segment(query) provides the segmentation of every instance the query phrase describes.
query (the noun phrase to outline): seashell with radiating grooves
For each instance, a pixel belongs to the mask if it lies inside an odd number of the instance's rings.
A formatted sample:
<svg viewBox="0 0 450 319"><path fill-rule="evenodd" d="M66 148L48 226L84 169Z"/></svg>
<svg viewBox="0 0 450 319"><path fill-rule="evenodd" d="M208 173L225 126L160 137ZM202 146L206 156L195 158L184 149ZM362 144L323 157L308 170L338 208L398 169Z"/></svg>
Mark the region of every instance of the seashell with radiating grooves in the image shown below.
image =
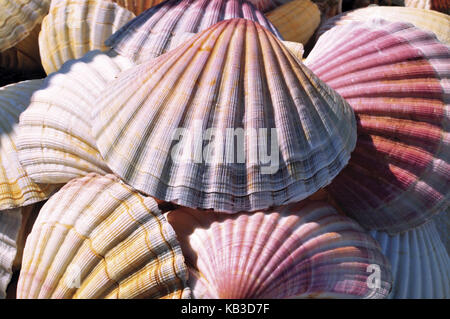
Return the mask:
<svg viewBox="0 0 450 319"><path fill-rule="evenodd" d="M139 15L146 10L163 2L165 0L112 0L112 1L125 8L136 15L137 16Z"/></svg>
<svg viewBox="0 0 450 319"><path fill-rule="evenodd" d="M450 298L450 258L442 242L441 241L433 220L419 227L404 233L392 237L383 232L372 231L371 234L380 243L383 253L389 260L392 268L393 284L392 291L388 298L401 299L442 299L446 299Z"/></svg>
<svg viewBox="0 0 450 319"><path fill-rule="evenodd" d="M231 19L219 23L194 37L181 46L154 60L137 66L122 73L108 87L97 101L93 114L93 132L99 150L109 167L127 183L148 195L185 206L231 213L257 210L301 200L328 184L347 163L355 144L356 134L355 118L350 106L294 57L271 32L254 22L243 19ZM189 145L190 136L181 138L179 134L191 133L194 143ZM263 158L269 144L271 149L270 158ZM230 133L238 137L236 143L229 140ZM202 139L209 143L198 146Z"/></svg>
<svg viewBox="0 0 450 319"><path fill-rule="evenodd" d="M329 187L329 192L346 213L355 218L366 228L386 231L391 234L406 231L425 222L448 205L450 188L450 124L449 120L450 82L450 47L439 42L432 33L423 31L410 24L375 20L367 23L354 23L333 28L322 36L304 62L315 74L339 93L354 109L358 124L358 136L357 145L348 165Z"/></svg>
<svg viewBox="0 0 450 319"><path fill-rule="evenodd" d="M190 271L189 283L194 298L275 298L382 298L388 295L392 281L388 262L381 253L379 245L355 222L348 217L340 215L330 206L323 202L290 204L270 211L229 215L182 208L169 212L167 217L176 232ZM380 265L380 289L370 289L367 283L372 272L367 270L370 264Z"/></svg>
<svg viewBox="0 0 450 319"><path fill-rule="evenodd" d="M435 33L437 37L440 41L450 45L450 34L449 30L450 26L450 16L436 11L405 7L383 6L370 6L370 7L349 11L329 19L321 26L317 32L319 36L336 25L343 25L357 21L360 22L364 22L373 19L381 19L396 22L412 23L418 28Z"/></svg>
<svg viewBox="0 0 450 319"><path fill-rule="evenodd" d="M450 14L450 1L448 0L405 0L405 6L408 7L418 8L423 9L434 10L442 12L446 14Z"/></svg>
<svg viewBox="0 0 450 319"><path fill-rule="evenodd" d="M434 216L432 220L434 221L435 225L440 237L443 244L446 249L448 254L450 255L450 235L449 237L450 231L450 212L448 208L446 210Z"/></svg>
<svg viewBox="0 0 450 319"><path fill-rule="evenodd" d="M43 206L26 242L17 291L17 298L80 298L84 299L115 298L185 298L190 296L190 292L186 285L187 271L176 235L152 198L141 195L112 175L102 176L93 173L84 177L70 181Z"/></svg>
<svg viewBox="0 0 450 319"><path fill-rule="evenodd" d="M80 58L89 51L94 50L107 50L104 42L108 37L134 17L134 14L114 3L108 1L98 0L62 0L52 2L50 12L44 19L42 23L42 29L39 35L39 42L40 54L43 66L47 74L57 71L66 61Z"/></svg>
<svg viewBox="0 0 450 319"><path fill-rule="evenodd" d="M30 105L20 118L20 132L17 142L17 146L21 163L31 178L37 182L46 183L65 183L74 178L86 175L91 172L106 174L110 171L97 149L95 141L91 133L91 120L90 116L96 99L106 87L107 83L113 79L121 72L133 65L128 59L111 53L104 53L96 50L89 52L80 59L66 62L59 71L52 74L45 79L41 88L32 96Z"/></svg>
<svg viewBox="0 0 450 319"><path fill-rule="evenodd" d="M320 23L320 12L316 4L315 4L309 0L295 0L283 5L268 13L266 15L269 20L279 31L285 40L306 44L317 28Z"/></svg>
<svg viewBox="0 0 450 319"><path fill-rule="evenodd" d="M20 207L15 209L7 210L0 210L0 299L4 299L6 296L6 290L12 276L12 270L13 264L17 251L17 240L21 224L22 217Z"/></svg>
<svg viewBox="0 0 450 319"><path fill-rule="evenodd" d="M187 33L198 33L223 20L235 18L244 18L257 22L271 31L281 39L281 37L276 29L267 19L262 12L256 10L254 6L247 1L235 0L169 0L143 13L128 23L118 31L111 36L105 43L107 46L111 47L118 53L131 59L137 63L141 63L157 57L169 50L174 37L179 34Z"/></svg>
<svg viewBox="0 0 450 319"><path fill-rule="evenodd" d="M28 36L31 31L40 23L49 10L50 0L4 0L1 2L0 15L0 52L12 47L13 47Z"/></svg>
<svg viewBox="0 0 450 319"><path fill-rule="evenodd" d="M0 210L10 209L27 205L43 200L49 196L54 189L54 186L42 185L36 184L30 177L20 163L17 150L17 145L19 116L29 105L31 95L42 85L43 80L31 80L5 86L0 88Z"/></svg>

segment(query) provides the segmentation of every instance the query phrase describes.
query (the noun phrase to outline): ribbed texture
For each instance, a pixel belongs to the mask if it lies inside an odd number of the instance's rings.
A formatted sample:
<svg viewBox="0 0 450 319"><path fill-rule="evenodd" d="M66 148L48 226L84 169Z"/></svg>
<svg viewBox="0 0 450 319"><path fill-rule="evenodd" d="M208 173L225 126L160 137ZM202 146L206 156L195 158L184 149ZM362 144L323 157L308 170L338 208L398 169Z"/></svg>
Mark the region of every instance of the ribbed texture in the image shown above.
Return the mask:
<svg viewBox="0 0 450 319"><path fill-rule="evenodd" d="M48 197L53 189L47 185L38 185L33 181L20 164L17 149L17 145L19 116L29 105L31 95L43 84L43 80L31 80L10 85L0 88L0 210L9 209L31 204L42 200Z"/></svg>
<svg viewBox="0 0 450 319"><path fill-rule="evenodd" d="M448 207L447 210L440 213L433 217L432 221L433 220L435 224L441 240L448 254L450 255L450 210Z"/></svg>
<svg viewBox="0 0 450 319"><path fill-rule="evenodd" d="M190 269L189 283L195 298L380 298L387 297L392 280L388 263L382 254L378 245L357 223L346 217L338 214L334 209L323 202L295 204L264 212L229 215L198 211L183 208L170 212L167 218L175 230ZM373 271L366 270L371 263L380 266L380 288L369 288L367 282Z"/></svg>
<svg viewBox="0 0 450 319"><path fill-rule="evenodd" d="M358 124L358 142L349 164L330 186L329 191L345 212L355 218L367 228L386 231L391 234L405 231L422 224L449 205L450 185L450 80L450 48L436 40L434 34L417 29L411 24L375 20L366 24L356 22L330 30L322 36L305 61L306 65L320 78L337 91L354 108Z"/></svg>
<svg viewBox="0 0 450 319"><path fill-rule="evenodd" d="M32 97L30 105L20 118L20 129L17 141L17 146L21 163L33 180L43 183L65 183L74 178L83 176L90 172L96 172L103 174L110 171L99 153L91 133L91 114L96 99L105 88L108 82L112 80L122 71L132 66L131 62L125 58L96 50L88 53L80 59L67 62L59 71L47 77L42 86Z"/></svg>
<svg viewBox="0 0 450 319"><path fill-rule="evenodd" d="M17 250L17 240L21 224L21 209L14 209L10 210L0 210L0 299L4 299L6 296L6 290L12 276L12 270L13 262L16 256Z"/></svg>
<svg viewBox="0 0 450 319"><path fill-rule="evenodd" d="M295 0L281 6L274 10L266 14L266 15L269 20L277 29L285 40L290 41L298 42L306 44L317 28L320 23L320 12L316 4L315 4L309 0Z"/></svg>
<svg viewBox="0 0 450 319"><path fill-rule="evenodd" d="M300 200L312 194L329 183L347 163L356 141L356 122L350 106L302 64L298 62L272 33L258 24L245 19L233 19L219 23L161 57L126 71L112 82L97 101L93 117L93 130L100 152L112 171L138 190L157 198L193 208L213 209L224 212L253 211ZM209 152L206 147L198 160L196 155L176 161L171 155L177 151L174 147L174 134L177 128L184 128L191 132L205 133L210 127L221 131L223 144L229 149L223 152L218 148L214 158L201 157ZM247 135L242 143L226 141L227 129L239 128L249 135L252 129L268 129L268 136L256 140ZM275 146L279 163L272 161L275 170L269 170L269 163L263 163L261 153L267 150L267 144ZM184 154L195 153L194 148L180 142ZM229 153L242 154L242 160L229 160ZM270 137L272 128L277 134Z"/></svg>
<svg viewBox="0 0 450 319"><path fill-rule="evenodd" d="M40 23L49 10L50 0L2 0L0 3L0 52L12 47L27 37L30 32Z"/></svg>
<svg viewBox="0 0 450 319"><path fill-rule="evenodd" d="M187 271L181 251L173 230L161 213L155 201L149 197L143 197L112 175L102 176L91 174L80 179L76 179L68 183L43 206L26 242L17 291L17 298L173 298L190 297L190 292L186 287Z"/></svg>
<svg viewBox="0 0 450 319"><path fill-rule="evenodd" d="M107 50L104 42L108 37L134 17L134 14L112 2L100 0L62 0L58 1L53 1L49 13L42 22L42 29L39 35L39 42L40 54L43 66L47 74L57 71L66 61L80 58L89 51L94 50Z"/></svg>
<svg viewBox="0 0 450 319"><path fill-rule="evenodd" d="M390 260L394 284L389 298L400 299L410 298L431 299L450 299L450 258L441 241L435 227L435 223L432 221L428 223L403 234L390 237L387 233L371 231L372 236L378 240L382 248L383 254Z"/></svg>
<svg viewBox="0 0 450 319"><path fill-rule="evenodd" d="M415 8L396 7L392 6L386 7L371 6L369 7L355 10L347 12L329 19L319 28L318 33L319 36L336 25L342 25L357 21L361 22L365 22L372 19L382 19L394 22L400 22L411 23L421 29L435 33L437 37L440 41L450 45L450 16L434 11Z"/></svg>
<svg viewBox="0 0 450 319"><path fill-rule="evenodd" d="M405 0L405 6L408 7L418 8L423 9L434 10L442 12L446 14L450 14L450 0Z"/></svg>
<svg viewBox="0 0 450 319"><path fill-rule="evenodd" d="M137 16L143 12L144 11L164 1L165 0L112 0L112 1L125 8L136 15Z"/></svg>
<svg viewBox="0 0 450 319"><path fill-rule="evenodd" d="M260 11L256 10L252 4L246 1L236 0L169 0L145 12L131 21L108 39L105 44L113 48L116 52L129 58L137 63L141 63L155 58L168 51L174 36L185 32L196 33L200 32L223 20L235 18L243 18L257 22L271 31L280 38L279 33Z"/></svg>

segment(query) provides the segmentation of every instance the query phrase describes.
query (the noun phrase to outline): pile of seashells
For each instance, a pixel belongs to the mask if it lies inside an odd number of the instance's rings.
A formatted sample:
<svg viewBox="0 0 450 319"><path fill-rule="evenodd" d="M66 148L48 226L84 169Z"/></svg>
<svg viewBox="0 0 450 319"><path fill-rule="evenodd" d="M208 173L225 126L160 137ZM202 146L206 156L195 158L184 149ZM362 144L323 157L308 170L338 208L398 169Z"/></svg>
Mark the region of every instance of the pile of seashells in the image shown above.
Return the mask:
<svg viewBox="0 0 450 319"><path fill-rule="evenodd" d="M164 0L2 0L0 8L0 277L0 298L450 298L449 220L450 158L450 2L445 0L368 1L316 0Z"/></svg>

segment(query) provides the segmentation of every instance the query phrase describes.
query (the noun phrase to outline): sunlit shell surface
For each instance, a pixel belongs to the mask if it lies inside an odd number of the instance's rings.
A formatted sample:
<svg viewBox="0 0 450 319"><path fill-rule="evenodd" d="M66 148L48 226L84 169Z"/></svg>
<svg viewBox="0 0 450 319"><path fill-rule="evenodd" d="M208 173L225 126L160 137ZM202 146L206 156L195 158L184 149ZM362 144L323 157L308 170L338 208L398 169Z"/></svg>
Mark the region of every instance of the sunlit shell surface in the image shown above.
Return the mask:
<svg viewBox="0 0 450 319"><path fill-rule="evenodd" d="M190 271L189 283L194 298L340 298L382 298L388 295L391 282L390 268L377 243L355 222L349 218L338 214L332 207L322 202L304 204L295 204L264 212L227 215L182 208L169 212L168 219L177 234ZM379 288L371 287L367 283L373 271L367 269L371 264L379 265L381 283Z"/></svg>
<svg viewBox="0 0 450 319"><path fill-rule="evenodd" d="M397 299L412 298L450 298L450 258L436 230L434 220L419 227L399 235L391 237L386 233L373 231L371 232L372 236L378 240L382 248L383 253L389 260L391 264L393 280L394 280L392 291L389 297Z"/></svg>
<svg viewBox="0 0 450 319"><path fill-rule="evenodd" d="M27 37L30 32L40 23L49 10L50 0L2 0L0 3L0 52L12 47Z"/></svg>
<svg viewBox="0 0 450 319"><path fill-rule="evenodd" d="M439 11L448 14L450 14L450 0L405 0L405 6L407 7L411 7Z"/></svg>
<svg viewBox="0 0 450 319"><path fill-rule="evenodd" d="M91 174L82 178L72 180L46 202L41 210L26 243L17 291L17 298L185 298L190 296L189 288L186 288L187 271L179 244L172 228L160 211L155 201L149 197L143 197L112 175L102 176Z"/></svg>
<svg viewBox="0 0 450 319"><path fill-rule="evenodd" d="M6 298L6 289L11 279L13 262L16 256L17 250L17 240L21 224L21 208L8 210L0 210L0 299Z"/></svg>
<svg viewBox="0 0 450 319"><path fill-rule="evenodd" d="M95 101L109 81L113 80L119 73L133 65L128 59L111 53L104 53L97 50L88 53L80 59L66 62L58 72L52 74L45 79L41 88L32 96L30 105L20 118L20 127L17 146L21 163L33 180L43 183L65 183L73 178L83 176L90 172L106 173L110 171L104 162L97 149L95 141L91 133L91 114Z"/></svg>
<svg viewBox="0 0 450 319"><path fill-rule="evenodd" d="M328 20L321 26L318 32L319 36L334 26L347 24L355 21L364 22L373 19L382 19L394 22L401 22L412 23L417 27L435 33L438 39L450 46L450 16L436 11L414 8L387 6L370 6L370 7L349 11Z"/></svg>
<svg viewBox="0 0 450 319"><path fill-rule="evenodd" d="M251 21L243 19L230 19L217 24L159 58L126 71L110 84L97 101L93 117L93 132L100 152L110 168L126 182L146 194L192 208L212 209L223 212L253 211L300 200L328 184L347 163L356 141L356 122L350 106L294 57L270 31Z"/></svg>
<svg viewBox="0 0 450 319"><path fill-rule="evenodd" d="M62 0L58 1L53 1L50 9L50 13L44 18L42 25L42 29L39 35L39 45L41 58L44 69L49 74L56 71L68 60L80 58L89 51L94 50L107 50L104 42L108 37L134 17L134 14L112 2L100 0Z"/></svg>
<svg viewBox="0 0 450 319"><path fill-rule="evenodd" d="M53 188L46 185L38 185L33 181L20 164L17 149L17 141L19 117L22 112L29 106L30 97L42 84L44 80L30 80L6 86L0 88L0 210L13 208L31 204L45 199L51 192Z"/></svg>
<svg viewBox="0 0 450 319"><path fill-rule="evenodd" d="M140 14L144 11L164 1L165 0L112 0L112 1L134 13L136 16Z"/></svg>
<svg viewBox="0 0 450 319"><path fill-rule="evenodd" d="M269 20L279 31L284 39L288 41L300 42L301 43L306 44L320 23L320 12L316 4L315 4L309 0L294 0L277 8L266 15Z"/></svg>
<svg viewBox="0 0 450 319"><path fill-rule="evenodd" d="M193 33L197 33L204 30L221 21L234 18L243 18L257 22L268 29L281 38L278 32L260 11L256 10L254 6L247 1L235 0L169 0L147 11L131 21L108 39L105 44L113 48L116 52L129 58L137 63L141 63L159 56L167 51L174 36L178 34L188 32Z"/></svg>
<svg viewBox="0 0 450 319"><path fill-rule="evenodd" d="M364 226L370 229L382 230L392 233L402 232L422 224L449 205L450 181L450 124L449 120L450 84L450 48L436 40L432 33L420 30L411 24L375 20L367 23L354 23L334 28L323 35L304 62L321 79L337 91L354 109L358 124L358 142L349 164L330 186L329 191L345 212L355 218Z"/></svg>

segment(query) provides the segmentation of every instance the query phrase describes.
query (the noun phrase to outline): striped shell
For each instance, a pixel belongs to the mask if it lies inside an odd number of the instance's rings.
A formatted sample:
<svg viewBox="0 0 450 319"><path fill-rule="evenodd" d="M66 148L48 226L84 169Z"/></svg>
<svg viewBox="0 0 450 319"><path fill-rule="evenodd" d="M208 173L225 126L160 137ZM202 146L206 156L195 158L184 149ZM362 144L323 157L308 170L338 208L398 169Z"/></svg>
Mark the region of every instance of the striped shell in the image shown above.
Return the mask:
<svg viewBox="0 0 450 319"><path fill-rule="evenodd" d="M450 0L405 0L405 6L408 7L418 8L423 9L434 10L442 12L448 14L450 14Z"/></svg>
<svg viewBox="0 0 450 319"><path fill-rule="evenodd" d="M348 24L356 21L363 22L373 19L382 19L394 22L405 22L414 24L417 27L435 33L437 37L440 41L450 45L450 16L439 12L415 8L395 7L391 6L387 7L381 6L372 6L347 12L344 13L326 21L318 30L318 35L322 34L334 26Z"/></svg>
<svg viewBox="0 0 450 319"><path fill-rule="evenodd" d="M0 52L5 50L14 46L27 37L30 32L40 23L49 10L50 0L2 0L0 4Z"/></svg>
<svg viewBox="0 0 450 319"><path fill-rule="evenodd" d="M17 241L21 224L22 217L20 208L16 209L8 210L0 210L0 299L4 299L6 296L6 290L12 276L12 271L14 259L16 258L17 248Z"/></svg>
<svg viewBox="0 0 450 319"><path fill-rule="evenodd" d="M357 223L346 217L338 214L334 209L323 202L289 205L271 211L230 215L205 212L182 208L168 213L168 219L175 230L190 270L189 284L195 298L318 298L382 298L388 295L391 283L390 267L381 252L379 246ZM369 286L371 272L368 267L374 264L379 266L381 280L379 288Z"/></svg>
<svg viewBox="0 0 450 319"><path fill-rule="evenodd" d="M90 116L96 99L104 89L109 81L113 79L122 71L132 66L131 62L125 58L96 50L88 53L80 59L66 62L59 71L48 76L43 83L42 88L32 96L30 105L20 118L20 129L17 141L17 146L21 163L31 178L37 182L46 183L65 183L74 178L83 176L90 172L96 172L103 174L110 172L97 149L95 141L91 133L91 121Z"/></svg>
<svg viewBox="0 0 450 319"><path fill-rule="evenodd" d="M165 0L112 0L112 1L125 8L136 15L137 16L139 15L146 10L163 2Z"/></svg>
<svg viewBox="0 0 450 319"><path fill-rule="evenodd" d="M159 56L164 53L167 52L172 40L175 35L186 32L195 33L202 31L223 20L235 18L245 18L259 23L280 37L278 32L265 17L261 12L257 10L248 1L234 0L169 0L145 12L131 21L108 39L105 44L113 48L116 52L129 58L138 64Z"/></svg>
<svg viewBox="0 0 450 319"><path fill-rule="evenodd" d="M27 205L44 200L51 194L54 188L47 185L38 185L32 180L20 163L17 148L19 115L29 106L30 96L43 84L43 80L30 80L6 86L0 88L0 210L10 209Z"/></svg>
<svg viewBox="0 0 450 319"><path fill-rule="evenodd" d="M367 23L354 23L334 28L323 35L304 62L319 77L338 92L354 109L358 124L358 139L356 148L348 165L329 187L330 193L346 213L355 218L366 228L386 231L391 234L405 231L422 224L449 204L450 184L450 124L449 120L450 86L450 47L438 42L433 34L419 29L410 24L375 20Z"/></svg>
<svg viewBox="0 0 450 319"><path fill-rule="evenodd" d="M279 31L285 40L290 41L298 42L306 44L317 28L320 23L320 12L316 4L315 4L309 0L294 0L289 2L266 14L266 15L269 20Z"/></svg>
<svg viewBox="0 0 450 319"><path fill-rule="evenodd" d="M159 210L155 201L149 197L143 197L112 175L102 176L90 174L82 178L73 180L67 184L43 206L30 234L27 238L17 290L17 298L185 298L190 296L190 291L186 287L187 271L181 251L173 230Z"/></svg>
<svg viewBox="0 0 450 319"><path fill-rule="evenodd" d="M108 37L134 17L134 14L112 2L100 0L62 0L58 1L53 1L50 9L50 13L44 19L42 25L42 29L39 36L39 45L41 58L44 69L49 74L56 71L68 60L81 58L87 52L93 50L107 50L104 42Z"/></svg>
<svg viewBox="0 0 450 319"><path fill-rule="evenodd" d="M303 199L330 183L348 161L356 139L356 122L350 106L294 57L271 32L252 21L241 19L231 19L219 23L196 36L181 46L154 60L137 66L119 75L96 102L97 107L93 114L93 131L100 152L110 168L130 185L146 194L192 208L210 209L230 213L263 209ZM228 139L230 132L242 136L236 144ZM267 150L269 144L272 151L269 159Z"/></svg>
<svg viewBox="0 0 450 319"><path fill-rule="evenodd" d="M392 291L389 297L394 299L417 298L423 299L426 298L440 298L450 299L450 258L442 243L436 230L435 223L432 221L419 227L391 238L387 233L372 231L372 236L378 240L382 248L383 254L389 259L392 269L392 274L394 281Z"/></svg>

